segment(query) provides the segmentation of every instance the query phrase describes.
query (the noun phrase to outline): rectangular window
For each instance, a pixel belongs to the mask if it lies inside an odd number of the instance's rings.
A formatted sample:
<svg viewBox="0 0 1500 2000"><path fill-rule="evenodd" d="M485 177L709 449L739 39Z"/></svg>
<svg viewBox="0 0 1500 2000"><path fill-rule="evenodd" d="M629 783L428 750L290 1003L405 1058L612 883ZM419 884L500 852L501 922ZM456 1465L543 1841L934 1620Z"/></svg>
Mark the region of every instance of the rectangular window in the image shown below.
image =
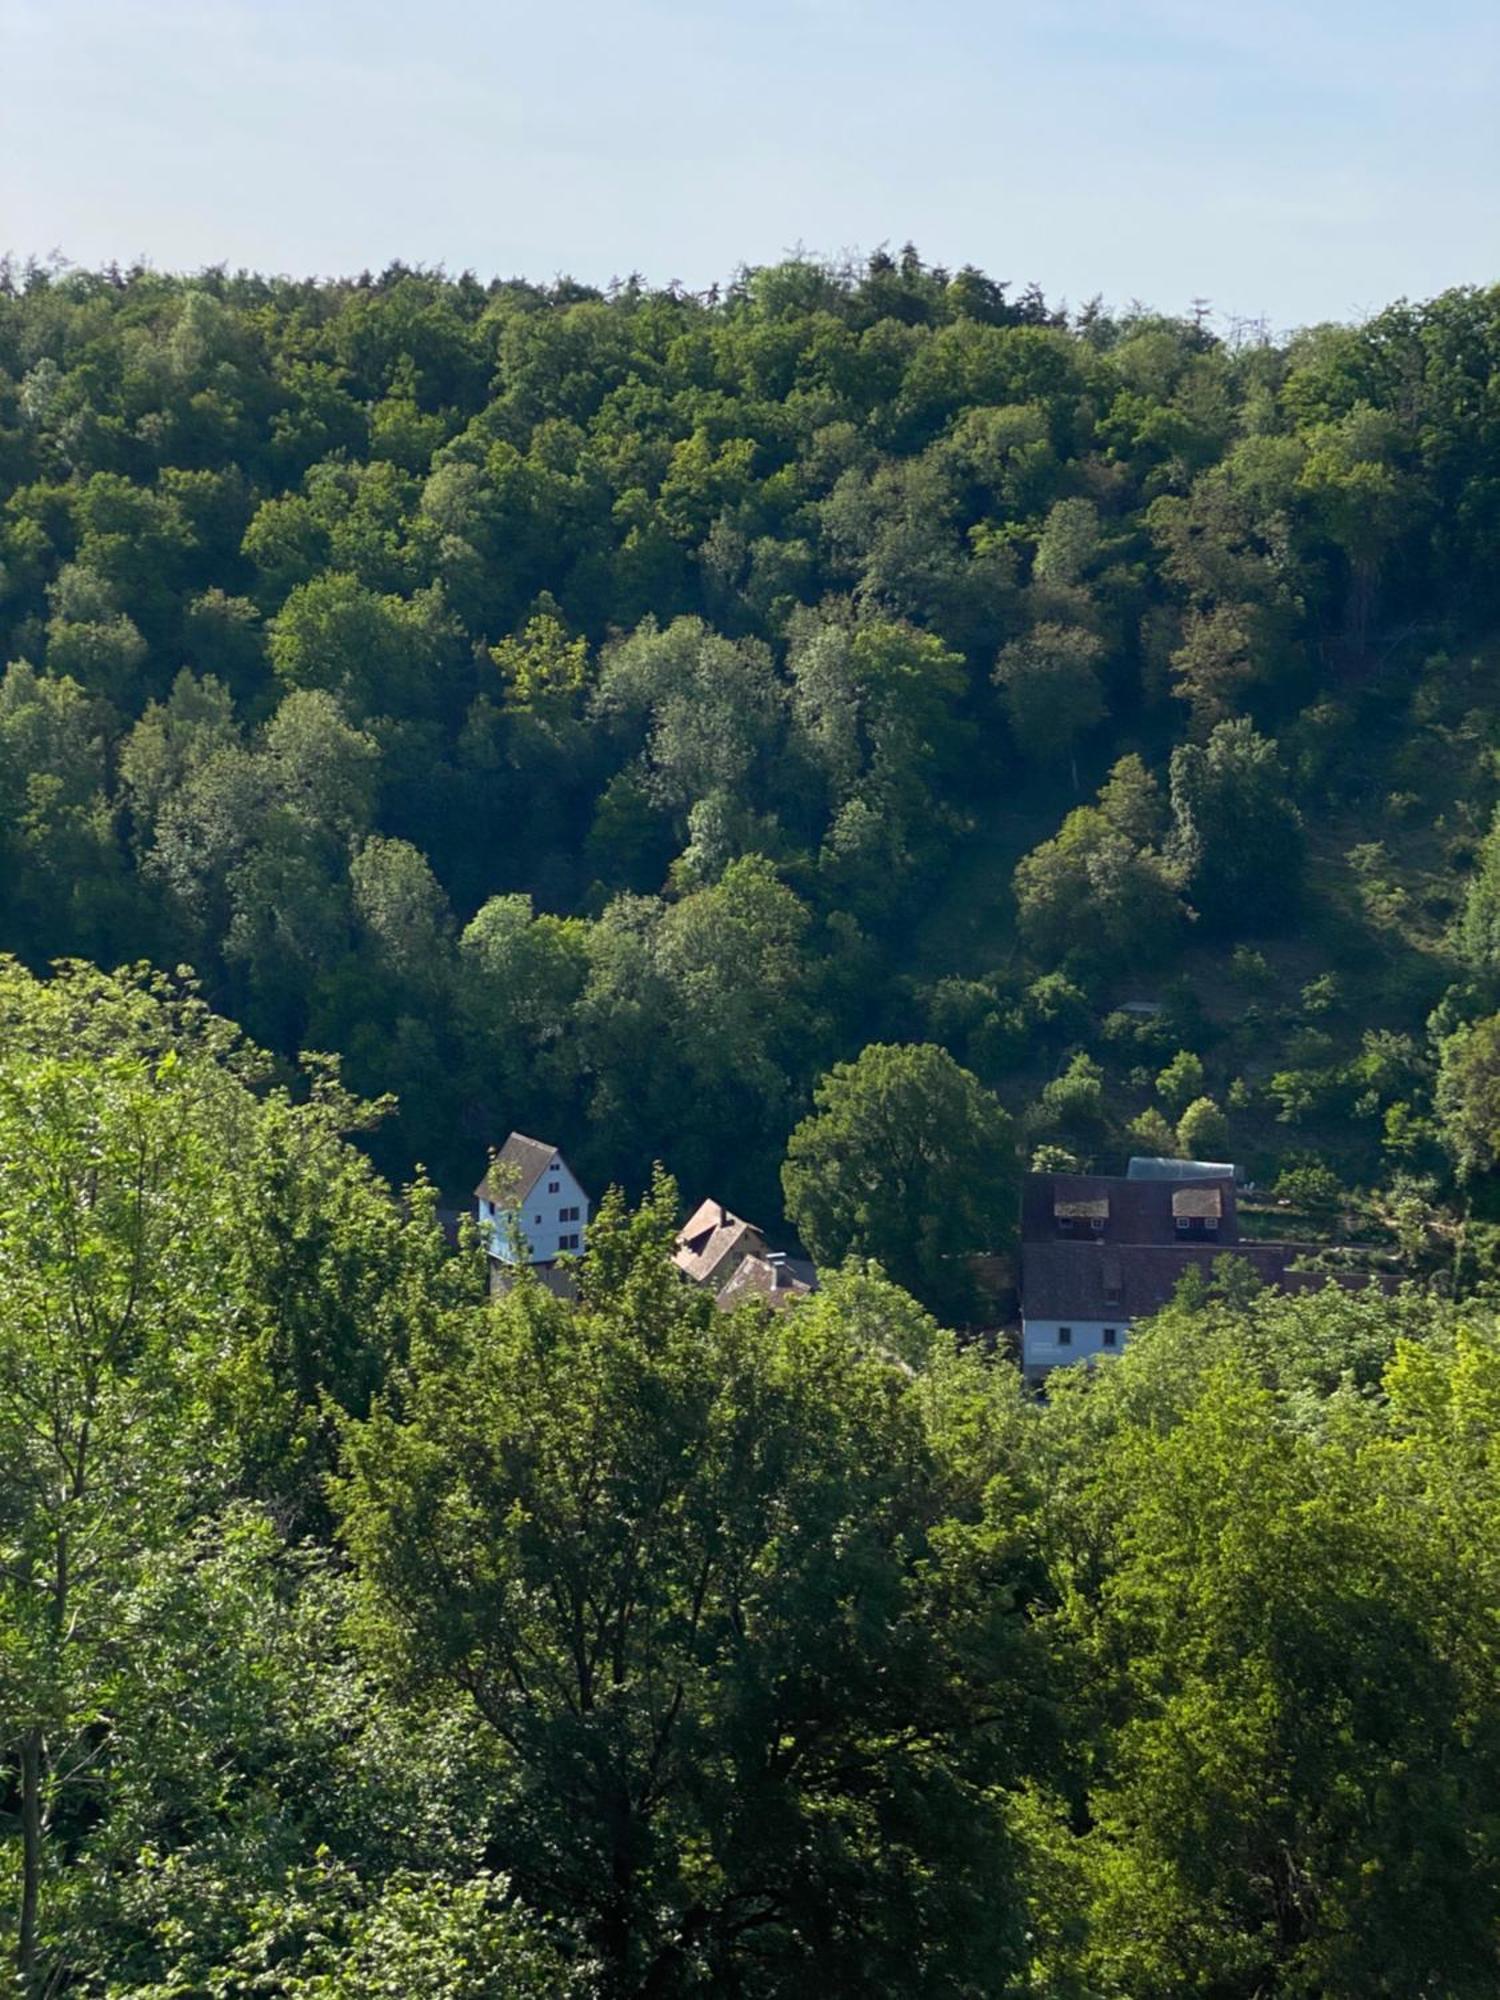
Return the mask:
<svg viewBox="0 0 1500 2000"><path fill-rule="evenodd" d="M560 1190L560 1183L556 1181L549 1181L547 1190L549 1194L557 1194Z"/></svg>
<svg viewBox="0 0 1500 2000"><path fill-rule="evenodd" d="M1099 1234L1103 1233L1105 1226L1105 1218L1101 1217L1091 1218L1091 1228L1094 1233Z"/></svg>
<svg viewBox="0 0 1500 2000"><path fill-rule="evenodd" d="M1102 1338L1104 1348L1115 1348L1117 1344L1117 1329L1113 1327L1104 1327Z"/></svg>
<svg viewBox="0 0 1500 2000"><path fill-rule="evenodd" d="M565 1222L578 1221L580 1217L580 1209L576 1205L561 1208L559 1212L559 1220Z"/></svg>
<svg viewBox="0 0 1500 2000"><path fill-rule="evenodd" d="M559 1237L559 1248L564 1251L578 1251L581 1240L576 1232L571 1234L564 1234Z"/></svg>
<svg viewBox="0 0 1500 2000"><path fill-rule="evenodd" d="M1060 1346L1070 1346L1072 1342L1072 1326L1062 1326L1058 1328L1057 1341Z"/></svg>

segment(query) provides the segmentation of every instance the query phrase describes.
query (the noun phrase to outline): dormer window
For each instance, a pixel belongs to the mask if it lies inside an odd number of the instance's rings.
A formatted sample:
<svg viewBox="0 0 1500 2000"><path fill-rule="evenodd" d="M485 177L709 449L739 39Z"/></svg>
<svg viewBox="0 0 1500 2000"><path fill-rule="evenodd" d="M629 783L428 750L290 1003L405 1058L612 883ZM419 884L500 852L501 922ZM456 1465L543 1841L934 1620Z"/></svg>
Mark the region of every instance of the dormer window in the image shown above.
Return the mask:
<svg viewBox="0 0 1500 2000"><path fill-rule="evenodd" d="M1180 1238L1211 1238L1218 1236L1222 1212L1222 1195L1218 1187L1184 1187L1175 1191L1172 1197L1172 1210L1175 1235Z"/></svg>
<svg viewBox="0 0 1500 2000"><path fill-rule="evenodd" d="M1054 1221L1060 1236L1067 1238L1103 1235L1109 1216L1109 1202L1107 1197L1087 1199L1058 1194L1053 1203Z"/></svg>

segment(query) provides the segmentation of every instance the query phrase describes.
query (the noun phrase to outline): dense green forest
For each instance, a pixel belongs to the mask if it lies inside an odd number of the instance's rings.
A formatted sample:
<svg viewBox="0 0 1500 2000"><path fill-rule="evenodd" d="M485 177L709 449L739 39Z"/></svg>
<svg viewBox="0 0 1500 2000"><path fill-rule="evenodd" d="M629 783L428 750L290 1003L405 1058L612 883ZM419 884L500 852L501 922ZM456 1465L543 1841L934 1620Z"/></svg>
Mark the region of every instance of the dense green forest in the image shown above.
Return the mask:
<svg viewBox="0 0 1500 2000"><path fill-rule="evenodd" d="M396 1203L343 1134L365 1115L322 1063L288 1087L234 1028L173 986L76 967L43 984L9 961L0 977L0 1931L23 2000L689 2000L689 1996L1032 1996L1032 2000L1490 1999L1500 1972L1500 1723L1493 1624L1500 1595L1500 1325L1423 1292L1255 1296L1233 1272L1179 1300L1105 1369L1068 1371L1039 1405L1010 1366L942 1332L908 1294L854 1262L794 1310L721 1312L668 1261L680 1205L672 1182L603 1204L573 1304L530 1280L490 1302L478 1250L450 1251L421 1182Z"/></svg>
<svg viewBox="0 0 1500 2000"><path fill-rule="evenodd" d="M1500 1986L1500 566L1500 291L1465 291L1277 341L1141 311L1074 310L905 252L846 269L795 259L712 292L480 282L403 268L345 283L9 265L0 274L0 1227L0 1945L19 2000L906 2000L1490 2000ZM1139 1149L1235 1158L1271 1197L1245 1226L1364 1241L1405 1284L1280 1296L1226 1258L1098 1370L1058 1371L1040 1402L994 1344L973 1253L1006 1250L1023 1162L1117 1164ZM546 1134L604 1197L570 1301L527 1279L492 1300L473 1233L440 1225L509 1127ZM826 1282L793 1308L719 1311L669 1263L684 1194L796 1231Z"/></svg>
<svg viewBox="0 0 1500 2000"><path fill-rule="evenodd" d="M34 967L58 955L194 967L208 1000L272 1052L337 1051L352 1089L400 1104L367 1143L397 1178L418 1161L456 1198L512 1125L561 1143L591 1186L644 1190L652 1163L774 1225L784 1152L821 1076L871 1043L944 1048L1020 1119L1027 1147L1108 1165L1126 1149L1221 1151L1332 1203L1366 1192L1365 1229L1407 1243L1488 1165L1486 1022L1500 947L1500 847L1493 845L1500 577L1500 292L1465 291L1275 343L1140 311L1063 313L972 270L932 270L911 249L849 270L798 259L713 292L476 282L400 268L350 283L9 266L0 293L0 628L0 942Z"/></svg>

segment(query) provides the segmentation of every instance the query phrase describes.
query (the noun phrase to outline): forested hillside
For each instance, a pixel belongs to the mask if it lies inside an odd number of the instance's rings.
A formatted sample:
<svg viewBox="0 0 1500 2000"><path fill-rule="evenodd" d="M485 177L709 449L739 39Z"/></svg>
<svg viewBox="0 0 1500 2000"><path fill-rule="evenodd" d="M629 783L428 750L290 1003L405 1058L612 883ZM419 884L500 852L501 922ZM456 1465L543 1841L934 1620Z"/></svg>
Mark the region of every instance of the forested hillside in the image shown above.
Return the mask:
<svg viewBox="0 0 1500 2000"><path fill-rule="evenodd" d="M1157 2000L1491 2000L1500 1979L1500 1717L1493 1658L1500 1571L1500 1334L1491 1309L1405 1292L1256 1297L1232 1271L1182 1297L1107 1367L1060 1371L1043 1405L977 1343L959 1343L879 1274L853 1265L791 1311L721 1310L671 1265L679 1192L663 1179L634 1210L612 1195L595 1221L574 1304L529 1279L489 1302L478 1252L451 1253L420 1184L397 1203L342 1134L363 1116L319 1065L285 1088L233 1028L166 984L72 969L44 983L0 962L0 1951L20 2000Z"/></svg>
<svg viewBox="0 0 1500 2000"><path fill-rule="evenodd" d="M473 1185L487 1145L515 1125L563 1142L588 1181L644 1187L651 1163L773 1222L785 1145L825 1071L873 1042L941 1045L1023 1118L1026 1145L1105 1164L1128 1146L1228 1153L1328 1206L1357 1185L1412 1246L1461 1171L1476 1185L1494 1155L1492 981L1500 955L1500 846L1488 845L1500 705L1500 293L1467 291L1273 343L1139 311L1063 313L978 273L929 269L912 250L846 271L803 260L745 273L720 293L479 282L396 268L351 283L11 268L0 305L0 761L0 942L36 966L59 954L193 966L211 1003L275 1052L337 1051L353 1088L401 1105L369 1142L388 1171L421 1159L450 1192Z"/></svg>

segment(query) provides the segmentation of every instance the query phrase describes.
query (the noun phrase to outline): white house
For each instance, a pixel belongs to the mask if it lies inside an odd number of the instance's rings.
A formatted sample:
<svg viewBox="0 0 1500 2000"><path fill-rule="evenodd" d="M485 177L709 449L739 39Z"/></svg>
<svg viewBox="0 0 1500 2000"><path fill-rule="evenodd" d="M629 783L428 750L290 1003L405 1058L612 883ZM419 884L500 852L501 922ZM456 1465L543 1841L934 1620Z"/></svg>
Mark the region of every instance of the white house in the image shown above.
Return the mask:
<svg viewBox="0 0 1500 2000"><path fill-rule="evenodd" d="M513 1267L524 1262L546 1273L560 1257L584 1251L590 1212L590 1199L558 1150L553 1145L513 1131L493 1158L488 1171L475 1192L479 1225L493 1263Z"/></svg>

